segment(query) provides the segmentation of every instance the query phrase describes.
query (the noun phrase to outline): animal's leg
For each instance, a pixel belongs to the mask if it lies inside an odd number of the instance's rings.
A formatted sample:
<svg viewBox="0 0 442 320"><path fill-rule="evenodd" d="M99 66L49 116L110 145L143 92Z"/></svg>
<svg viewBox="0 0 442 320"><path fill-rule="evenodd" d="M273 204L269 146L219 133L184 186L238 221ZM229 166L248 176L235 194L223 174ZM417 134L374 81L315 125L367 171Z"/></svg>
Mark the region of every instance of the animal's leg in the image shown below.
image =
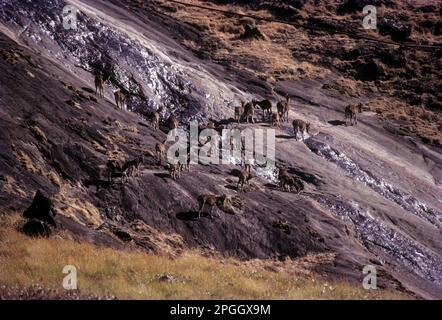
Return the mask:
<svg viewBox="0 0 442 320"><path fill-rule="evenodd" d="M198 218L201 218L201 214L204 208L206 201L207 200L203 200L203 202L198 213Z"/></svg>
<svg viewBox="0 0 442 320"><path fill-rule="evenodd" d="M211 206L210 213L210 218L212 218L212 214L214 207L215 206Z"/></svg>

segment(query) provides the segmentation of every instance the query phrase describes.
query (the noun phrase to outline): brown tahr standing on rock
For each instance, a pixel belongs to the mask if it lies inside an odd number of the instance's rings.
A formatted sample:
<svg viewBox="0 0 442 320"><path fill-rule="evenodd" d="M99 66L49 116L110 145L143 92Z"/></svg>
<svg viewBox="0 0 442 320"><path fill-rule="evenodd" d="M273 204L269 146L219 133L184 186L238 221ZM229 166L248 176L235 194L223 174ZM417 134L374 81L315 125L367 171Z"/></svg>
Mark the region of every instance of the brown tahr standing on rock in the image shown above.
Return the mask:
<svg viewBox="0 0 442 320"><path fill-rule="evenodd" d="M234 120L238 123L240 123L241 119L244 109L244 104L245 104L242 100L241 102L241 106L239 106L235 107L234 112Z"/></svg>
<svg viewBox="0 0 442 320"><path fill-rule="evenodd" d="M244 171L240 172L237 186L237 190L240 191L244 191L244 185L248 186L250 189L250 181L252 178L249 167L248 169L247 167Z"/></svg>
<svg viewBox="0 0 442 320"><path fill-rule="evenodd" d="M216 206L218 199L218 198L216 195L212 194L200 194L197 199L199 204L198 217L199 218L200 218L206 204L210 207L210 217L212 217L213 208Z"/></svg>
<svg viewBox="0 0 442 320"><path fill-rule="evenodd" d="M118 108L120 108L124 110L127 110L127 98L125 94L120 90L114 92L115 101Z"/></svg>
<svg viewBox="0 0 442 320"><path fill-rule="evenodd" d="M293 188L294 189L295 189L298 194L303 188L302 184L298 183L298 181L290 174L289 174L288 170L284 168L285 169L280 169L279 174L280 187L281 187L283 191L291 192Z"/></svg>
<svg viewBox="0 0 442 320"><path fill-rule="evenodd" d="M103 97L104 93L104 81L103 77L101 73L100 73L95 76L95 94L97 94L97 92L100 97Z"/></svg>
<svg viewBox="0 0 442 320"><path fill-rule="evenodd" d="M159 128L161 118L161 114L163 107L160 107L159 109L152 114L152 122L153 128L154 130L158 130Z"/></svg>
<svg viewBox="0 0 442 320"><path fill-rule="evenodd" d="M138 173L139 170L143 161L143 156L140 156L136 158L128 161L123 164L121 171L122 171L123 179L125 179L125 181L128 177Z"/></svg>
<svg viewBox="0 0 442 320"><path fill-rule="evenodd" d="M246 103L244 106L242 117L243 120L245 120L245 122L249 123L250 118L251 120L251 122L254 123L254 106L253 104L249 102L250 103Z"/></svg>
<svg viewBox="0 0 442 320"><path fill-rule="evenodd" d="M164 143L156 143L155 148L156 153L158 162L161 162L164 157L165 157L166 151L166 147Z"/></svg>
<svg viewBox="0 0 442 320"><path fill-rule="evenodd" d="M347 127L349 122L350 124L351 125L356 125L357 123L357 113L361 113L362 111L362 104L360 103L357 105L350 105L346 106L345 111L345 119L346 125Z"/></svg>
<svg viewBox="0 0 442 320"><path fill-rule="evenodd" d="M252 100L252 103L254 107L258 106L262 111L262 121L266 121L265 120L267 114L267 119L270 119L271 115L272 107L271 101L266 99L264 100L259 101L255 100Z"/></svg>
<svg viewBox="0 0 442 320"><path fill-rule="evenodd" d="M288 115L290 103L290 99L289 95L286 95L286 99L285 101L281 101L277 103L277 111L280 117L280 120L284 122L288 122Z"/></svg>
<svg viewBox="0 0 442 320"><path fill-rule="evenodd" d="M301 133L302 137L302 140L304 140L304 134L305 132L309 133L310 127L310 123L308 123L304 121L299 119L295 119L292 123L295 137L296 140L298 140L298 133Z"/></svg>
<svg viewBox="0 0 442 320"><path fill-rule="evenodd" d="M121 172L121 167L117 161L112 159L107 161L106 166L108 170L108 181L111 182L112 182L114 177L117 177L119 172Z"/></svg>
<svg viewBox="0 0 442 320"><path fill-rule="evenodd" d="M272 115L272 127L280 128L280 114L277 112L273 112Z"/></svg>

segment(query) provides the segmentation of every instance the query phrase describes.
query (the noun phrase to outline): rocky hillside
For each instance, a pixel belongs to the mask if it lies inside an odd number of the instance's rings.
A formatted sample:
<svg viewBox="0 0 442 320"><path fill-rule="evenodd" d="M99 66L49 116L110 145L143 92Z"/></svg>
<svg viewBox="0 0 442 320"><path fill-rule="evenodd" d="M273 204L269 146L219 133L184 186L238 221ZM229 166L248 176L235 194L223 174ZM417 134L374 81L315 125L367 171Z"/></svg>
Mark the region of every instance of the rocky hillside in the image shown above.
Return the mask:
<svg viewBox="0 0 442 320"><path fill-rule="evenodd" d="M243 259L299 259L310 254L325 254L334 258L319 262L312 269L326 277L360 283L363 277L362 268L368 264L378 267L378 286L425 298L442 298L442 257L441 236L442 214L442 166L440 118L440 50L403 49L364 42L332 33L311 31L271 22L262 22L161 1L39 0L28 2L3 0L0 5L0 210L3 215L21 214L30 206L37 191L50 200L57 228L49 227L52 234L68 232L72 237L116 249L137 248L151 253L177 255L190 247ZM239 193L236 185L241 167L237 165L193 165L176 180L172 179L165 163L158 163L154 146L167 138L167 119L171 114L178 118L180 127L187 128L190 120L233 128L270 128L268 123L233 123L234 109L242 101L267 98L275 105L285 94L292 98L288 122L283 122L276 136L277 167L284 167L304 187L301 193L286 192L279 187L278 171L254 165L250 189ZM359 16L356 9L334 2L290 1L291 5L276 6L271 2L197 1L221 9L318 25L337 30L353 28ZM385 14L400 17L411 31L397 34L385 21L381 34L372 37L438 45L440 41L440 27L436 15L440 7L414 7L394 1L380 1ZM141 169L124 181L108 182L109 161L125 162L142 156ZM198 219L198 195L212 192L220 198L212 218L205 214ZM364 106L357 125L345 126L343 110L347 104L361 102ZM63 8L68 3L79 9L77 30L63 29ZM311 129L304 142L293 139L292 119L302 119L311 123ZM101 72L108 78L103 99L95 94L94 75ZM113 93L119 89L128 96L128 110L116 108ZM160 130L154 130L150 116L162 106ZM242 37L249 28L259 31L260 37Z"/></svg>

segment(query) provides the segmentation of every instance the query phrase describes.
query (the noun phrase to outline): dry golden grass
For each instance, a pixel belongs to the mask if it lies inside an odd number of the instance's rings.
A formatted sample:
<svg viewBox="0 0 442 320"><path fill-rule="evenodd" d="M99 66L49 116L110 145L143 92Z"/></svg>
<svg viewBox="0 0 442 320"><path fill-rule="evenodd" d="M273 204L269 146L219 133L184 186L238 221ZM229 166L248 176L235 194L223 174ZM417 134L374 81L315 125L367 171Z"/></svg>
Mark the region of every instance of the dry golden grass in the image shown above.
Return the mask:
<svg viewBox="0 0 442 320"><path fill-rule="evenodd" d="M28 197L28 194L20 185L13 176L7 175L3 177L2 176L3 183L1 188L0 191L6 193L15 197L24 198Z"/></svg>
<svg viewBox="0 0 442 320"><path fill-rule="evenodd" d="M401 294L380 290L369 292L358 286L347 283L331 283L316 277L283 271L277 272L267 271L262 267L263 261L243 263L232 258L206 257L195 251L187 251L178 258L172 259L163 256L151 255L137 251L121 251L109 248L97 247L89 243L72 241L68 235L61 233L49 239L32 239L16 231L21 221L16 217L0 215L0 284L11 286L26 287L37 283L46 288L62 291L63 269L64 265L73 265L77 267L78 275L78 286L82 293L103 296L115 295L119 298L144 299L399 299L408 297ZM159 281L162 275L172 275L172 281ZM310 258L303 262L308 265L313 260Z"/></svg>
<svg viewBox="0 0 442 320"><path fill-rule="evenodd" d="M308 37L294 27L271 22L262 22L257 26L267 39L260 40L241 40L237 37L242 34L244 24L254 25L254 20L246 18L226 18L223 14L189 7L175 6L178 10L171 15L175 18L196 25L209 37L215 39L218 44L218 49L212 49L210 53L213 59L219 61L227 60L237 67L253 72L258 76L272 82L277 81L298 79L307 74L312 77L323 77L330 71L316 66L312 63L295 59L292 53L292 48L309 41ZM228 5L219 5L209 4L215 8L241 13L246 13L268 18L272 16L266 10L253 11ZM296 43L289 46L286 41L280 42L270 40L281 37L281 31L292 39L297 39ZM195 51L203 50L198 43L187 40L183 40L183 45ZM209 5L207 2L193 0L187 2L202 5ZM169 6L166 0L163 6Z"/></svg>
<svg viewBox="0 0 442 320"><path fill-rule="evenodd" d="M161 1L164 8L175 8L164 12L178 20L187 22L199 29L202 35L201 39L210 39L207 46L204 41L183 40L183 45L197 52L208 53L214 61L227 61L234 66L251 72L271 83L286 80L296 80L306 78L323 78L331 72L323 63L324 57L318 53L330 48L344 48L348 51L359 46L356 40L341 35L317 34L313 36L302 29L278 23L261 21L257 22L249 18L230 17L218 12L171 4L165 1ZM442 124L441 115L428 111L416 110L416 107L403 103L400 99L391 97L386 103L372 103L373 111L377 111L382 120L399 120L405 124L401 129L419 137L426 143L441 146L442 142L441 128ZM331 89L344 96L358 97L369 91L378 91L376 86L349 78L339 77ZM427 20L438 21L434 13L424 13L414 12L410 23L414 26L412 38L419 43L439 43L442 37L420 31L416 27L417 21ZM245 6L237 6L230 4L216 4L201 0L185 0L189 3L213 7L218 9L269 18L271 14L265 10L253 10ZM329 20L327 7L337 7L337 1L327 1L318 5L306 4L299 14L305 21L310 17L323 18ZM422 51L415 51L412 56L407 58L408 66L417 73L417 79L421 79L419 63L431 59L430 53ZM239 40L238 36L242 34L244 24L256 25L267 38L260 40ZM378 11L379 15L395 13L398 9L381 6ZM335 67L347 63L335 57L333 63ZM332 20L348 20L348 16L334 15ZM374 31L370 36L377 38L385 37ZM384 66L388 74L395 74L396 71ZM403 10L406 3L397 5Z"/></svg>
<svg viewBox="0 0 442 320"><path fill-rule="evenodd" d="M392 119L404 123L401 128L406 132L417 135L431 144L438 145L442 145L442 133L439 128L439 124L442 123L442 117L439 113L430 111L418 106L411 107L404 103L387 98L386 98L372 100L367 106L370 110L376 112L381 119Z"/></svg>
<svg viewBox="0 0 442 320"><path fill-rule="evenodd" d="M97 227L103 223L100 212L96 206L86 199L85 199L84 195L77 191L75 187L68 183L62 183L58 192L53 198L54 206L58 209L63 208L61 213L66 216L70 217L75 221L81 224L86 225Z"/></svg>
<svg viewBox="0 0 442 320"><path fill-rule="evenodd" d="M34 173L38 172L38 171L34 163L30 157L25 153L23 151L19 150L18 153L18 160L21 165L28 171L32 173Z"/></svg>

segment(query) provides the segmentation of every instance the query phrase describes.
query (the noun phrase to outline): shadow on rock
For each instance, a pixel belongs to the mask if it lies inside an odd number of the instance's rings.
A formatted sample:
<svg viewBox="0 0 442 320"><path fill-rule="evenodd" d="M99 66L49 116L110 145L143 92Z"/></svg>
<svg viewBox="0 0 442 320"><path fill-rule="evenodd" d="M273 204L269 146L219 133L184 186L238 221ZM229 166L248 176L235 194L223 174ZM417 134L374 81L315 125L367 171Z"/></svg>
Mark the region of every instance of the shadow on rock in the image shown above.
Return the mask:
<svg viewBox="0 0 442 320"><path fill-rule="evenodd" d="M197 211L189 211L185 212L180 212L176 214L177 219L185 221L190 221L197 220L199 219L199 215ZM207 213L203 212L201 213L201 217L209 217L211 216Z"/></svg>
<svg viewBox="0 0 442 320"><path fill-rule="evenodd" d="M232 184L228 184L224 186L227 190L228 189L232 190L237 191L237 185Z"/></svg>
<svg viewBox="0 0 442 320"><path fill-rule="evenodd" d="M330 120L332 121L328 121L328 123L334 126L340 126L345 125L346 122L341 120Z"/></svg>
<svg viewBox="0 0 442 320"><path fill-rule="evenodd" d="M167 179L171 177L169 173L154 173L154 176L165 179Z"/></svg>
<svg viewBox="0 0 442 320"><path fill-rule="evenodd" d="M276 138L283 139L293 139L296 137L289 135L276 135Z"/></svg>

